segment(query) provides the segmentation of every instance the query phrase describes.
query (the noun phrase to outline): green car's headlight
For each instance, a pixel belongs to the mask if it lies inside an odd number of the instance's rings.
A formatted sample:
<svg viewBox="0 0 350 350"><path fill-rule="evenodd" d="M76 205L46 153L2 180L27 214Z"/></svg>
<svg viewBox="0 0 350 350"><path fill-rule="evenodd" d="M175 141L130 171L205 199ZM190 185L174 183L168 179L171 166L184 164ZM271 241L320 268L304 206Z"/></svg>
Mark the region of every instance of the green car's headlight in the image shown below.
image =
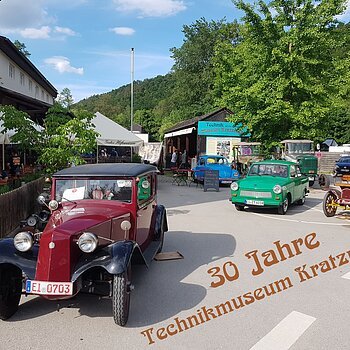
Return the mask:
<svg viewBox="0 0 350 350"><path fill-rule="evenodd" d="M282 187L279 185L275 185L273 188L273 192L276 194L280 194L282 191Z"/></svg>
<svg viewBox="0 0 350 350"><path fill-rule="evenodd" d="M231 189L231 190L236 191L238 190L239 186L237 182L232 182L231 187L230 185Z"/></svg>

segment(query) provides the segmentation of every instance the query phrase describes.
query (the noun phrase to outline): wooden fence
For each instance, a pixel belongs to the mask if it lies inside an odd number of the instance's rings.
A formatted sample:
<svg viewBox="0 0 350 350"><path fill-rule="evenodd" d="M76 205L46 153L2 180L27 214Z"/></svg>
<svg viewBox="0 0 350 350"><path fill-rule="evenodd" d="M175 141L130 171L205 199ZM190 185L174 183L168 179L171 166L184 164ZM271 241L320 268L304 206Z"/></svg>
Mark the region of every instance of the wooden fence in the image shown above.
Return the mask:
<svg viewBox="0 0 350 350"><path fill-rule="evenodd" d="M18 226L20 221L26 219L31 214L37 211L40 206L37 202L37 197L43 190L44 182L44 178L41 178L24 185L10 192L0 195L0 237L4 237L12 231Z"/></svg>

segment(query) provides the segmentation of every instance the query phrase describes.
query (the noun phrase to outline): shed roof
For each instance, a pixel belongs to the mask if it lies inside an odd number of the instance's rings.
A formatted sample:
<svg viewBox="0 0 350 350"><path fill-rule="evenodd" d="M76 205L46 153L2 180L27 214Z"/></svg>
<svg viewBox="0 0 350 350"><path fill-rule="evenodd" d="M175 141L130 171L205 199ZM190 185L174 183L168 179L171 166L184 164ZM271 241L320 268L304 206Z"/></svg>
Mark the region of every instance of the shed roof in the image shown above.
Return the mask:
<svg viewBox="0 0 350 350"><path fill-rule="evenodd" d="M229 109L225 108L219 108L219 109L201 116L198 116L185 121L180 122L175 125L166 131L166 133L172 132L178 130L195 126L198 121L201 121L207 119L216 114L223 111L227 111L228 114L234 114Z"/></svg>

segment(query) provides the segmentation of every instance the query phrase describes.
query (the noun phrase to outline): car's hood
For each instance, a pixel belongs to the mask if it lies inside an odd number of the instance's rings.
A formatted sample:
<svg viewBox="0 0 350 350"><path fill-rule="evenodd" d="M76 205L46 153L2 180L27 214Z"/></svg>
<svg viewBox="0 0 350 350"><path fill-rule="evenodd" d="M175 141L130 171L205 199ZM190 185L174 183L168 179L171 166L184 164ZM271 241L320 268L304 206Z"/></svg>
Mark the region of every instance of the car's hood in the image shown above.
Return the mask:
<svg viewBox="0 0 350 350"><path fill-rule="evenodd" d="M78 260L83 254L80 250L77 244L78 237L82 231L89 231L94 233L99 237L99 241L103 240L102 244L107 244L111 241L121 239L117 236L118 226L120 229L120 222L125 219L130 220L131 213L123 203L109 203L106 201L87 201L85 200L74 203L65 203L57 210L53 212L47 225L41 237L35 279L40 281L65 282L70 281L72 271Z"/></svg>
<svg viewBox="0 0 350 350"><path fill-rule="evenodd" d="M260 176L247 176L246 178L239 180L239 188L241 189L262 190L272 190L274 186L278 184L278 185L282 186L286 185L289 181L289 179L275 176L277 177L262 175Z"/></svg>

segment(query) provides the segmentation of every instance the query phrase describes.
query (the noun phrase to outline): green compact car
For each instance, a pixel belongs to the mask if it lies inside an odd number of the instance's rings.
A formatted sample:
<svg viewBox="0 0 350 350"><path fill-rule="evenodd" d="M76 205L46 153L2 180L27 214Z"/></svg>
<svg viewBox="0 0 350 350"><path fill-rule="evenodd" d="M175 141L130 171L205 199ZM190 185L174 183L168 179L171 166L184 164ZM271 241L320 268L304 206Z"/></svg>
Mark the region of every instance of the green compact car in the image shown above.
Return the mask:
<svg viewBox="0 0 350 350"><path fill-rule="evenodd" d="M252 164L246 177L231 184L231 200L237 210L242 211L245 206L252 207L256 207L277 208L279 214L283 215L287 212L289 205L296 203L300 205L304 204L306 196L308 192L308 177L300 173L299 165L293 162L277 160L264 161L258 162Z"/></svg>

